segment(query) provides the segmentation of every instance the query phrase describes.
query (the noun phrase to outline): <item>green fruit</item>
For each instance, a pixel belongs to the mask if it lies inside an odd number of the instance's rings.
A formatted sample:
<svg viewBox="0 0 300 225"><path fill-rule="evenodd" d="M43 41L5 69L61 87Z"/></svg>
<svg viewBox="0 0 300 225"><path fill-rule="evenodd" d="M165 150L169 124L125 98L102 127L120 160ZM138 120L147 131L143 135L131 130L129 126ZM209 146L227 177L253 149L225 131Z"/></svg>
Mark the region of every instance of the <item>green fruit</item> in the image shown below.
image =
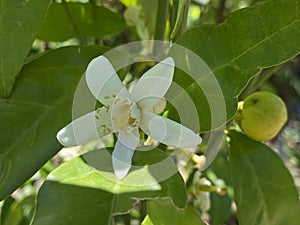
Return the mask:
<svg viewBox="0 0 300 225"><path fill-rule="evenodd" d="M284 102L281 98L274 94L267 92L255 92L247 97L243 102L239 102L239 108L235 120L240 127L245 133L249 137L257 141L264 141L269 140L275 137L282 128L286 122L288 117L287 114L287 110Z"/></svg>

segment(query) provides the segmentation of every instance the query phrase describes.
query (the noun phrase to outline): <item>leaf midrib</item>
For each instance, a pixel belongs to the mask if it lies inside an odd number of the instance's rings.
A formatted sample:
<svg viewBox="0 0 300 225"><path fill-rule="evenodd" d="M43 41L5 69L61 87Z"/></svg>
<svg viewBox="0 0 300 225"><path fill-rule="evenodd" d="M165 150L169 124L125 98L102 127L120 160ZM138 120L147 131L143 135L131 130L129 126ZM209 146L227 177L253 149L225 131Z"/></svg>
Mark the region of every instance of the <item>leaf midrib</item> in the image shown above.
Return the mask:
<svg viewBox="0 0 300 225"><path fill-rule="evenodd" d="M22 100L10 99L6 99L0 98L0 103L8 102L8 104L13 103L20 103L22 104L36 106L41 107L47 109L45 108L50 108L50 106L48 105L35 102L31 101Z"/></svg>
<svg viewBox="0 0 300 225"><path fill-rule="evenodd" d="M224 67L232 65L232 63L239 59L243 56L247 54L249 52L254 49L258 46L260 45L267 40L271 40L271 38L286 29L298 22L300 21L300 19L298 19L291 23L286 26L282 27L270 35L266 37L249 48L245 51L235 57L228 62L219 67L216 68L212 71L215 72L224 68ZM211 40L210 38L209 40Z"/></svg>
<svg viewBox="0 0 300 225"><path fill-rule="evenodd" d="M277 34L282 32L283 30L288 28L292 26L296 23L300 21L300 17L293 22L294 23L289 23L288 25L282 26L282 27L271 34L255 44L247 49L247 50L241 53L233 58L228 62L220 66L213 69L212 72L214 73L228 66L232 66L232 65L235 61L239 59L246 54L260 45L264 42ZM187 91L191 89L195 83L190 84L185 90L187 90ZM256 69L258 70L260 69L269 67L270 66L264 67L260 67L260 65L257 65ZM210 43L208 44L212 45L211 40L211 35L209 35L208 39ZM241 68L236 65L233 67L239 70L243 70ZM214 59L215 61L215 52L213 52ZM224 25L226 22L221 25L225 26ZM298 4L296 4L297 6L298 9ZM214 28L217 28L215 25ZM289 56L288 58L290 58ZM254 73L253 75L255 75ZM232 97L231 95L230 97Z"/></svg>

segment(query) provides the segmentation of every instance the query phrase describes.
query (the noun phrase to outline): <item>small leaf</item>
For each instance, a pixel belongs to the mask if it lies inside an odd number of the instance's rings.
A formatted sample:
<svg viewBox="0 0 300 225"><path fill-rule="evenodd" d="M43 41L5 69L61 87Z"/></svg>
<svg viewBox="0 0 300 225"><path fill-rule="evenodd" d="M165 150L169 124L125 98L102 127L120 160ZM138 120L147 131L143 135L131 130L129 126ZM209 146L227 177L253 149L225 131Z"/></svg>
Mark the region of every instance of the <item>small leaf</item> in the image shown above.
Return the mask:
<svg viewBox="0 0 300 225"><path fill-rule="evenodd" d="M28 196L23 199L18 201L14 201L10 206L8 210L4 220L1 224L6 225L29 225L34 213L35 205L35 200L36 200L35 196Z"/></svg>
<svg viewBox="0 0 300 225"><path fill-rule="evenodd" d="M126 7L135 6L137 5L137 0L120 0L120 2L122 2Z"/></svg>
<svg viewBox="0 0 300 225"><path fill-rule="evenodd" d="M46 0L42 1L38 0L1 0L0 3L0 54L0 96L8 97L10 94L16 77L20 71L27 56L45 15L50 2L50 0Z"/></svg>
<svg viewBox="0 0 300 225"><path fill-rule="evenodd" d="M186 192L184 182L172 160L163 152L155 149L155 150L145 152L141 151L136 151L133 159L133 168L129 174L123 179L119 180L115 177L112 166L111 154L106 149L101 149L89 152L81 156L66 162L51 173L48 180L44 183L39 192L37 203L37 209L33 225L48 225L57 224L58 220L65 224L82 225L97 224L106 225L111 224L113 214L118 214L128 212L133 206L137 199L153 198L162 197L172 199L173 204L180 208L184 208L186 204ZM164 170L174 174L164 179L161 176ZM160 170L156 167L159 163L161 165Z"/></svg>
<svg viewBox="0 0 300 225"><path fill-rule="evenodd" d="M84 38L89 37L101 37L109 34L116 33L126 28L124 21L115 13L106 8L97 6L91 3L86 4L84 3L53 3L50 7L45 21L41 29L38 34L38 38L45 41L62 41L74 37Z"/></svg>
<svg viewBox="0 0 300 225"><path fill-rule="evenodd" d="M61 148L55 137L58 130L71 120L71 111L74 92L77 85L84 72L86 66L90 60L96 56L104 53L109 48L98 46L91 46L89 47L68 47L55 50L47 53L24 66L19 76L12 94L8 99L0 98L0 126L2 130L0 138L0 200L2 200L28 179Z"/></svg>
<svg viewBox="0 0 300 225"><path fill-rule="evenodd" d="M3 203L1 207L0 223L0 224L4 224L4 222L11 207L15 202L16 200L10 196L6 198L2 203Z"/></svg>
<svg viewBox="0 0 300 225"><path fill-rule="evenodd" d="M263 144L252 140L243 134L233 130L229 130L230 142L230 157L231 173L234 190L234 197L237 207L237 212L239 223L241 225L281 225L283 224L296 225L300 224L300 210L298 194L292 178L289 172L279 157L270 148Z"/></svg>
<svg viewBox="0 0 300 225"><path fill-rule="evenodd" d="M199 212L195 211L197 210L190 205L188 205L184 210L180 210L173 205L171 203L169 200L152 200L147 202L147 210L148 214L146 222L143 222L143 225L147 225L147 224L151 225L150 220L153 224L166 225L205 225L205 224L201 219Z"/></svg>
<svg viewBox="0 0 300 225"><path fill-rule="evenodd" d="M147 215L143 221L141 225L154 225L149 216Z"/></svg>

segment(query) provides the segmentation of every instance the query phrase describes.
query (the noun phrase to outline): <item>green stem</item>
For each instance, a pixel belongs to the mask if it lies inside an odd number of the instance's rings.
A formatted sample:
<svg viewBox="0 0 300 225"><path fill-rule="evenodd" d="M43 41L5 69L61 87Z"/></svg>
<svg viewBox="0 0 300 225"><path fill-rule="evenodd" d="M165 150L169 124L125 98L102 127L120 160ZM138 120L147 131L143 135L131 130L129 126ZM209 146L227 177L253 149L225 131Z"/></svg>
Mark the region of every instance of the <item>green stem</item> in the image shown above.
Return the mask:
<svg viewBox="0 0 300 225"><path fill-rule="evenodd" d="M225 195L226 193L226 188L222 188L217 186L203 185L202 184L199 188L199 190L206 192L213 192L217 193L221 195Z"/></svg>
<svg viewBox="0 0 300 225"><path fill-rule="evenodd" d="M76 34L76 35L80 41L82 45L83 44L86 43L86 40L80 31L80 30L76 24L76 23L73 17L72 16L68 6L68 2L67 4L66 0L62 0L62 3L68 17L71 23Z"/></svg>
<svg viewBox="0 0 300 225"><path fill-rule="evenodd" d="M171 31L173 31L175 26L178 12L179 4L179 0L173 0L173 2L170 13L170 25Z"/></svg>
<svg viewBox="0 0 300 225"><path fill-rule="evenodd" d="M223 22L225 17L224 18L224 13L226 9L226 0L222 0L219 7L217 11L218 11L217 16L218 14L217 23L221 23Z"/></svg>
<svg viewBox="0 0 300 225"><path fill-rule="evenodd" d="M169 4L169 0L158 0L157 14L156 17L155 34L154 39L157 40L164 40L165 36L166 23L168 18Z"/></svg>
<svg viewBox="0 0 300 225"><path fill-rule="evenodd" d="M262 71L256 76L252 79L240 96L241 98L242 99L243 99L253 92L255 91L266 81L277 71L279 70L281 66L277 66L271 68L265 69Z"/></svg>
<svg viewBox="0 0 300 225"><path fill-rule="evenodd" d="M164 40L165 38L166 23L168 18L169 4L169 0L156 0L158 1L155 27L154 36L154 40ZM159 58L160 58L161 52L161 45L158 44L158 45L154 43L153 49L153 53L154 57Z"/></svg>
<svg viewBox="0 0 300 225"><path fill-rule="evenodd" d="M172 30L170 37L171 40L175 40L186 30L188 13L191 0L179 0L179 5L178 6L176 19L175 24ZM178 4L175 0L174 2L176 4Z"/></svg>

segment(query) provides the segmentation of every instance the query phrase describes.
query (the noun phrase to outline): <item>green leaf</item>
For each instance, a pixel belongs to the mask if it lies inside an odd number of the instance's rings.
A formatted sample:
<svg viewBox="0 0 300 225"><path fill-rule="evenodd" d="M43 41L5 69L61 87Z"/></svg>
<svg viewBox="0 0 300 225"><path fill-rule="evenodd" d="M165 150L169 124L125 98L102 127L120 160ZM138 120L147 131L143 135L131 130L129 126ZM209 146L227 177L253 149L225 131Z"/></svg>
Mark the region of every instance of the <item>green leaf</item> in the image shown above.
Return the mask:
<svg viewBox="0 0 300 225"><path fill-rule="evenodd" d="M114 33L116 33L126 28L125 24L119 15L103 7L96 6L95 4L89 3L88 4L82 3L53 3L50 7L45 21L41 29L38 34L38 38L45 41L62 41L74 37L84 38L91 37L100 37Z"/></svg>
<svg viewBox="0 0 300 225"><path fill-rule="evenodd" d="M2 203L3 203L1 207L0 222L0 224L3 224L11 206L13 205L16 200L10 196L6 198Z"/></svg>
<svg viewBox="0 0 300 225"><path fill-rule="evenodd" d="M34 40L50 2L50 0L43 0L45 1L35 0L28 1L26 0L1 0L0 3L0 71L0 96L8 97L10 94L16 77L20 71Z"/></svg>
<svg viewBox="0 0 300 225"><path fill-rule="evenodd" d="M214 193L210 193L211 203L211 207L209 211L209 213L211 220L211 225L216 225L225 224L232 214L231 209L232 203L232 199L227 195L221 196L218 194Z"/></svg>
<svg viewBox="0 0 300 225"><path fill-rule="evenodd" d="M300 4L299 0L272 0L261 3L255 6L239 10L232 14L220 25L201 26L187 31L180 37L176 43L196 53L209 67L217 79L225 97L227 112L227 120L231 119L234 115L236 111L237 97L251 78L257 74L261 69L278 65L292 58L300 52L300 16L299 12ZM193 62L193 59L183 51L176 51L176 45L170 55L174 57L177 65L182 63L190 66L195 73L193 79L181 71L177 70L175 74L175 81L182 86L192 99L197 109L201 126L201 131L208 131L221 125L225 121L219 120L213 125L209 115L217 113L208 103L206 95L213 96L215 86L209 87L211 80L205 80L208 74L198 69L199 65ZM195 79L201 83L201 88L195 83ZM177 117L174 113L170 112L170 116ZM206 91L202 88L207 87Z"/></svg>
<svg viewBox="0 0 300 225"><path fill-rule="evenodd" d="M205 224L201 219L199 212L195 211L197 210L190 205L188 205L184 210L180 210L173 205L171 203L169 200L151 200L147 202L147 209L148 215L142 225L153 225L151 224L158 225L187 225L185 224L192 225L203 225Z"/></svg>
<svg viewBox="0 0 300 225"><path fill-rule="evenodd" d="M156 19L153 15L154 15L157 13L158 1L156 0L149 1L147 0L141 0L139 1L142 8L142 10L144 14L145 19L147 28L148 28L150 34L152 35L155 31L155 27ZM152 10L149 10L150 9Z"/></svg>
<svg viewBox="0 0 300 225"><path fill-rule="evenodd" d="M263 144L252 140L243 134L233 130L229 130L230 142L230 157L231 173L234 190L234 196L237 207L237 212L239 223L241 225L281 225L283 224L296 225L300 224L300 210L298 194L292 178L289 172L279 157L270 148Z"/></svg>
<svg viewBox="0 0 300 225"><path fill-rule="evenodd" d="M19 76L12 94L9 99L0 98L0 126L2 130L0 138L0 200L3 199L28 179L46 162L55 154L57 153L60 147L55 137L58 130L71 120L71 109L74 92L79 80L80 80L89 61L93 58L105 52L107 48L100 46L92 46L88 47L68 47L55 50L47 53L35 60L24 66Z"/></svg>
<svg viewBox="0 0 300 225"><path fill-rule="evenodd" d="M135 6L137 5L137 0L120 0L120 2L122 2L126 7Z"/></svg>
<svg viewBox="0 0 300 225"><path fill-rule="evenodd" d="M28 196L23 199L18 201L14 201L10 206L4 220L3 225L26 225L30 224L30 222L33 216L35 207L35 196Z"/></svg>
<svg viewBox="0 0 300 225"><path fill-rule="evenodd" d="M141 225L154 225L152 221L151 222L151 218L147 215L143 221Z"/></svg>
<svg viewBox="0 0 300 225"><path fill-rule="evenodd" d="M113 173L111 155L106 149L101 149L88 152L80 157L75 158L63 164L51 173L48 180L44 183L39 192L37 203L37 209L33 225L47 225L58 224L57 221L61 221L62 224L85 225L101 224L106 225L111 224L113 214L126 213L132 208L137 199L154 198L160 197L172 199L173 204L180 208L185 208L187 195L184 182L172 160L163 152L157 149L150 151L136 151L133 160L133 167L128 175L122 180L118 180ZM169 177L162 178L162 174L166 171L171 172Z"/></svg>
<svg viewBox="0 0 300 225"><path fill-rule="evenodd" d="M228 193L224 195L220 195L216 193L210 193L211 206L208 212L210 216L210 225L217 225L224 224L232 215L231 209L232 205L232 199L229 195L232 191L232 187L230 186L232 182L231 180L230 167L227 157L223 152L220 152L213 162L205 172L205 176L216 186L226 187Z"/></svg>

